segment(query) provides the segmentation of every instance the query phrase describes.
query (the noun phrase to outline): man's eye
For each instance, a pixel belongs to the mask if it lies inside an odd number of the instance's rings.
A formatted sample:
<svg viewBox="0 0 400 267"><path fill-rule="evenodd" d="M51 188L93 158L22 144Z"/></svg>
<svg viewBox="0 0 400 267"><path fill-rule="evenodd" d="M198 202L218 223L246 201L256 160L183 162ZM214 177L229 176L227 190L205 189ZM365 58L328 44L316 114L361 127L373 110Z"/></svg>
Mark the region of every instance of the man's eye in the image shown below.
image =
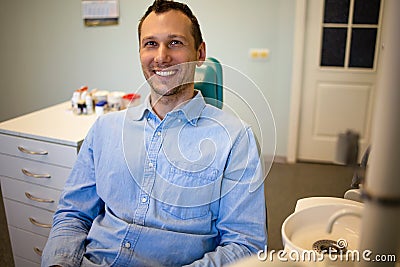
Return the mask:
<svg viewBox="0 0 400 267"><path fill-rule="evenodd" d="M179 46L183 44L182 42L177 40L174 40L170 42L170 45L173 46Z"/></svg>
<svg viewBox="0 0 400 267"><path fill-rule="evenodd" d="M156 42L152 41L149 41L145 43L144 46L145 47L152 47L156 46Z"/></svg>

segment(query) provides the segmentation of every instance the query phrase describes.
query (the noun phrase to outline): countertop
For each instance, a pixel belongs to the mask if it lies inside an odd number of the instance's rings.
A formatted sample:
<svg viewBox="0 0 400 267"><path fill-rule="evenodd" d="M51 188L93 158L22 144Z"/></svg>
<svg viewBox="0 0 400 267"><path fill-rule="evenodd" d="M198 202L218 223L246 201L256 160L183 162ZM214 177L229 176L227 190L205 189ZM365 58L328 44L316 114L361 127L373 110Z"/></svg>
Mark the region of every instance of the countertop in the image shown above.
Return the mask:
<svg viewBox="0 0 400 267"><path fill-rule="evenodd" d="M21 116L0 123L0 133L23 137L33 139L42 140L54 143L72 146L79 146L82 141L97 118L96 114L88 115L77 115L72 112L71 103L69 101L43 109Z"/></svg>

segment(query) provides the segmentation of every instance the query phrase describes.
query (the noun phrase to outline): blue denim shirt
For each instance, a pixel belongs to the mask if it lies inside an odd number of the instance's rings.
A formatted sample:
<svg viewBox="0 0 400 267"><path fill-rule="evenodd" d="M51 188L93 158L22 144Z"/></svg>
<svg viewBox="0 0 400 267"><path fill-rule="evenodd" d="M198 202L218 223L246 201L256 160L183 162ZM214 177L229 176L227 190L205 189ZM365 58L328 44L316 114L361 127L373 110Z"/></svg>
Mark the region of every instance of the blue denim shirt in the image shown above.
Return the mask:
<svg viewBox="0 0 400 267"><path fill-rule="evenodd" d="M258 149L251 129L235 117L205 103L200 91L191 101L168 113L162 121L152 111L148 97L144 104L121 112L110 113L100 117L92 127L84 141L60 199L58 208L54 216L53 226L42 256L42 266L60 265L71 266L221 266L266 248L266 213L262 169Z"/></svg>

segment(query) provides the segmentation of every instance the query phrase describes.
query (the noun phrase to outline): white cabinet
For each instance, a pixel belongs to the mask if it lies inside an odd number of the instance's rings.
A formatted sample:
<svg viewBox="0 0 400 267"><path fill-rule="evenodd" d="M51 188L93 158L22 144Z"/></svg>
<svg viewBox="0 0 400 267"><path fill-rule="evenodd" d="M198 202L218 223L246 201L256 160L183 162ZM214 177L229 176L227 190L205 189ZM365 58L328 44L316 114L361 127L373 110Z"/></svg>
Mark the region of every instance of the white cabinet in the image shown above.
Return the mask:
<svg viewBox="0 0 400 267"><path fill-rule="evenodd" d="M15 266L40 266L40 255L47 239L52 222L52 216L57 206L61 191L75 161L80 146L89 129L96 119L96 115L84 116L74 115L69 108L70 104L67 102L0 123L0 175L1 187Z"/></svg>

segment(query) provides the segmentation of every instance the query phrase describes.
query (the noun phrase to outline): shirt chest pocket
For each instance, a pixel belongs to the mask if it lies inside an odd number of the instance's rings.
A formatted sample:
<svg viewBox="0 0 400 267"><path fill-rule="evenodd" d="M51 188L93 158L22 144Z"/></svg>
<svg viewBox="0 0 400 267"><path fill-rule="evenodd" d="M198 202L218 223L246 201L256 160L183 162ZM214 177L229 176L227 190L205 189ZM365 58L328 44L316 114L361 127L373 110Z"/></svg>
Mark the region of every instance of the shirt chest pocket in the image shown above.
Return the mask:
<svg viewBox="0 0 400 267"><path fill-rule="evenodd" d="M210 205L205 205L197 207L180 207L169 205L164 203L163 205L162 203L162 208L167 214L171 215L177 219L186 220L200 218L208 216L210 211Z"/></svg>
<svg viewBox="0 0 400 267"><path fill-rule="evenodd" d="M218 191L219 185L219 173L217 169L210 167L193 164L186 164L175 162L170 168L166 177L169 187L164 193L165 196L169 196L167 201L162 204L162 208L164 211L178 219L185 220L205 217L210 215L210 203L219 197Z"/></svg>

